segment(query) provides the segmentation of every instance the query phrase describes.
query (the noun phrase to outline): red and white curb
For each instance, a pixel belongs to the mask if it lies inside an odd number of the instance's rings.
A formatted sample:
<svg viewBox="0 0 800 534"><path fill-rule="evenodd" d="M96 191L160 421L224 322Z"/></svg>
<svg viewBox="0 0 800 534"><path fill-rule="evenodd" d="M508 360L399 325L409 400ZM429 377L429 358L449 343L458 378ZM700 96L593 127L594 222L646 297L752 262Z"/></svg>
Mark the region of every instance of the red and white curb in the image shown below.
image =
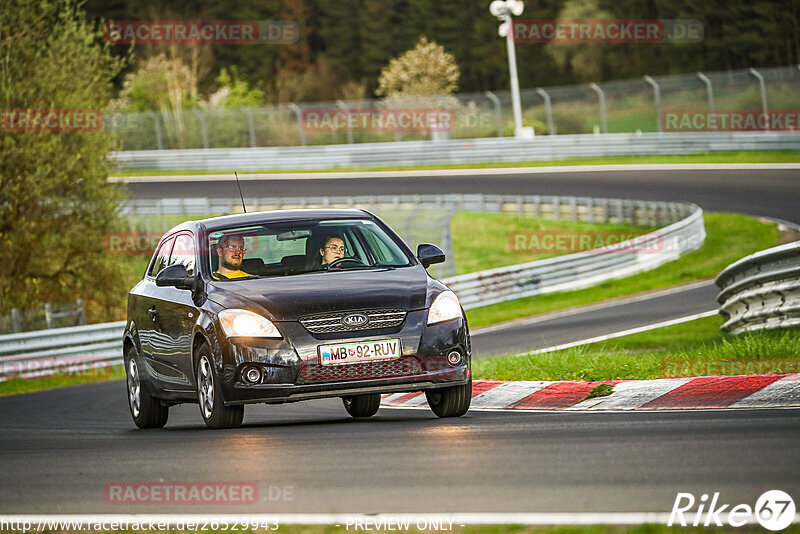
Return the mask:
<svg viewBox="0 0 800 534"><path fill-rule="evenodd" d="M471 409L546 410L593 411L734 408L769 408L800 407L800 374L785 374L781 375L754 375L716 376L619 381L507 381L477 380L473 382ZM384 394L381 403L382 407L420 408L428 406L423 392ZM599 384L608 384L614 386L611 395L586 399L587 395Z"/></svg>

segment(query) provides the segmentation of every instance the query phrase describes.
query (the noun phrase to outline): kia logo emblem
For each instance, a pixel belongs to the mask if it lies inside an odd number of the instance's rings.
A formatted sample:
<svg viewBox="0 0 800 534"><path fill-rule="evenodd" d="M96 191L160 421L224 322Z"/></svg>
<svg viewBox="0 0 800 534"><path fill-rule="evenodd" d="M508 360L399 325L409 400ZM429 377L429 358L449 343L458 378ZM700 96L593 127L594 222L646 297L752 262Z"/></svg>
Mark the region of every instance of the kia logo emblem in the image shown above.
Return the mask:
<svg viewBox="0 0 800 534"><path fill-rule="evenodd" d="M356 314L352 314L346 315L341 319L341 323L346 326L351 326L349 327L357 326L361 326L366 325L369 321L368 315L358 313Z"/></svg>

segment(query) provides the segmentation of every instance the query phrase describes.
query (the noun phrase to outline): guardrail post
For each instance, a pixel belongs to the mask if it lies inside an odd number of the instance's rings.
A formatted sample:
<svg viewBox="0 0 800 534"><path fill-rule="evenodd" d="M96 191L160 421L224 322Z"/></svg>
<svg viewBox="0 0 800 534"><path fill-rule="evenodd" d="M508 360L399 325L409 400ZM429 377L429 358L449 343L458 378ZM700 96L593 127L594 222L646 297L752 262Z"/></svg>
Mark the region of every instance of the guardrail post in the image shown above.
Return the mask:
<svg viewBox="0 0 800 534"><path fill-rule="evenodd" d="M302 124L302 109L296 104L292 102L287 104L288 108L292 111L295 116L297 120L298 130L298 134L301 146L306 146L307 143L306 134Z"/></svg>
<svg viewBox="0 0 800 534"><path fill-rule="evenodd" d="M589 87L597 93L599 100L600 113L602 129L602 133L608 133L608 129L606 109L605 92L595 83L589 83Z"/></svg>
<svg viewBox="0 0 800 534"><path fill-rule="evenodd" d="M661 112L661 100L660 87L656 81L648 75L644 75L644 80L653 88L654 94L654 102L656 113L657 128L659 132L663 131L662 127Z"/></svg>
<svg viewBox="0 0 800 534"><path fill-rule="evenodd" d="M207 124L204 111L200 110L194 110L195 115L197 116L200 122L201 128L201 135L204 149L209 149L209 144Z"/></svg>
<svg viewBox="0 0 800 534"><path fill-rule="evenodd" d="M150 116L154 124L154 129L156 140L156 145L158 150L164 150L163 142L163 138L159 114L155 112L147 112L148 116Z"/></svg>
<svg viewBox="0 0 800 534"><path fill-rule="evenodd" d="M486 91L485 96L492 102L495 112L496 119L497 125L497 137L504 137L503 126L503 122L501 102L500 101L496 94L491 91Z"/></svg>
<svg viewBox="0 0 800 534"><path fill-rule="evenodd" d="M767 122L767 126L766 131L770 131L769 125L769 121L767 99L765 84L763 76L754 68L750 68L749 71L759 82L762 106L762 112Z"/></svg>
<svg viewBox="0 0 800 534"><path fill-rule="evenodd" d="M548 126L549 135L556 135L557 133L555 124L553 118L551 99L549 95L545 90L541 88L537 88L536 92L543 98L545 105L546 118Z"/></svg>
<svg viewBox="0 0 800 534"><path fill-rule="evenodd" d="M708 103L710 112L713 114L715 113L715 105L713 92L713 88L710 79L701 72L697 72L697 77L705 84L707 92Z"/></svg>
<svg viewBox="0 0 800 534"><path fill-rule="evenodd" d="M347 131L347 144L353 144L354 140L353 139L353 134L352 130L350 126L350 114L348 106L341 100L336 100L336 106L343 110L347 113L347 124L348 122Z"/></svg>
<svg viewBox="0 0 800 534"><path fill-rule="evenodd" d="M594 212L594 200L591 196L587 200L587 222L592 223L596 222L595 221Z"/></svg>
<svg viewBox="0 0 800 534"><path fill-rule="evenodd" d="M255 147L256 145L254 118L251 109L244 107L246 108L240 108L246 116L247 118L250 147Z"/></svg>
<svg viewBox="0 0 800 534"><path fill-rule="evenodd" d="M574 197L569 197L569 203L571 216L571 220L574 222L578 222L577 205L577 199Z"/></svg>

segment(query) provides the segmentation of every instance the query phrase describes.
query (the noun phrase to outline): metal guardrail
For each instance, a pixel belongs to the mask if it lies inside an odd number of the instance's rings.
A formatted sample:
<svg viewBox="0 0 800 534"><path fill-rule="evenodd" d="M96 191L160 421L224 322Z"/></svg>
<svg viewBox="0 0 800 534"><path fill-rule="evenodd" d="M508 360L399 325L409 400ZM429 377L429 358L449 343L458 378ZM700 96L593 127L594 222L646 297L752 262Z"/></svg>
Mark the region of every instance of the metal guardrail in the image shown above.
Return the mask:
<svg viewBox="0 0 800 534"><path fill-rule="evenodd" d="M593 223L623 223L652 226L666 225L659 230L610 247L442 279L458 296L464 308L468 309L537 294L582 288L652 269L700 246L705 238L702 210L694 204L580 197L479 195L409 195L405 196L339 197L260 199L250 205L262 209L277 207L360 206L373 210L380 206L418 210L427 209L453 213L458 210L513 213L557 220L583 221ZM122 333L125 322L108 323L0 336L0 382L11 376L31 378L60 372L103 367L122 363ZM179 204L156 201L137 201L122 208L125 214L152 215L155 208L159 214L201 214L209 206L228 206L228 199L193 199Z"/></svg>
<svg viewBox="0 0 800 534"><path fill-rule="evenodd" d="M72 373L122 364L122 337L125 321L26 332L0 336L0 381L15 378L29 379L60 373Z"/></svg>
<svg viewBox="0 0 800 534"><path fill-rule="evenodd" d="M683 204L683 209L690 212L686 217L664 228L633 240L621 243L617 246L577 253L516 265L467 274L443 280L458 296L463 308L469 309L514 299L552 292L581 289L595 285L607 280L616 279L653 269L701 246L705 237L702 210L697 206Z"/></svg>
<svg viewBox="0 0 800 534"><path fill-rule="evenodd" d="M335 145L205 149L125 151L112 153L117 170L147 169L152 170L222 169L229 170L299 169L319 169L341 167L369 167L393 165L454 164L547 160L580 157L706 153L719 151L780 150L800 150L800 132L716 132L712 133L662 133L542 136L533 139L499 138L369 143Z"/></svg>
<svg viewBox="0 0 800 534"><path fill-rule="evenodd" d="M717 299L720 304L720 314L726 319L721 328L725 332L736 333L756 330L792 327L800 325L800 240L752 254L728 266L716 279L716 284L721 289Z"/></svg>

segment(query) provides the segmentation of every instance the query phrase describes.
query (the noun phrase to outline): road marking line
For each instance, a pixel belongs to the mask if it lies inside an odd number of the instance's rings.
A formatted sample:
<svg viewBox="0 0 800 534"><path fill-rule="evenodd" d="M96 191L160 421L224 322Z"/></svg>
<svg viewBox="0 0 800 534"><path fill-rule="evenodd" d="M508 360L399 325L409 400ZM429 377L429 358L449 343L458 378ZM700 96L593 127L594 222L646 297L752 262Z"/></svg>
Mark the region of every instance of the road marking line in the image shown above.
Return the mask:
<svg viewBox="0 0 800 534"><path fill-rule="evenodd" d="M715 309L700 313L647 325L626 330L568 343L520 354L516 356L523 356L547 353L606 340L643 332L655 329L674 325L716 315L719 311Z"/></svg>
<svg viewBox="0 0 800 534"><path fill-rule="evenodd" d="M539 323L555 319L608 308L625 305L697 289L701 287L715 285L713 280L704 280L653 292L631 297L624 297L610 301L577 307L558 312L553 312L526 318L514 320L491 326L479 328L470 331L471 336L478 336L486 333Z"/></svg>

